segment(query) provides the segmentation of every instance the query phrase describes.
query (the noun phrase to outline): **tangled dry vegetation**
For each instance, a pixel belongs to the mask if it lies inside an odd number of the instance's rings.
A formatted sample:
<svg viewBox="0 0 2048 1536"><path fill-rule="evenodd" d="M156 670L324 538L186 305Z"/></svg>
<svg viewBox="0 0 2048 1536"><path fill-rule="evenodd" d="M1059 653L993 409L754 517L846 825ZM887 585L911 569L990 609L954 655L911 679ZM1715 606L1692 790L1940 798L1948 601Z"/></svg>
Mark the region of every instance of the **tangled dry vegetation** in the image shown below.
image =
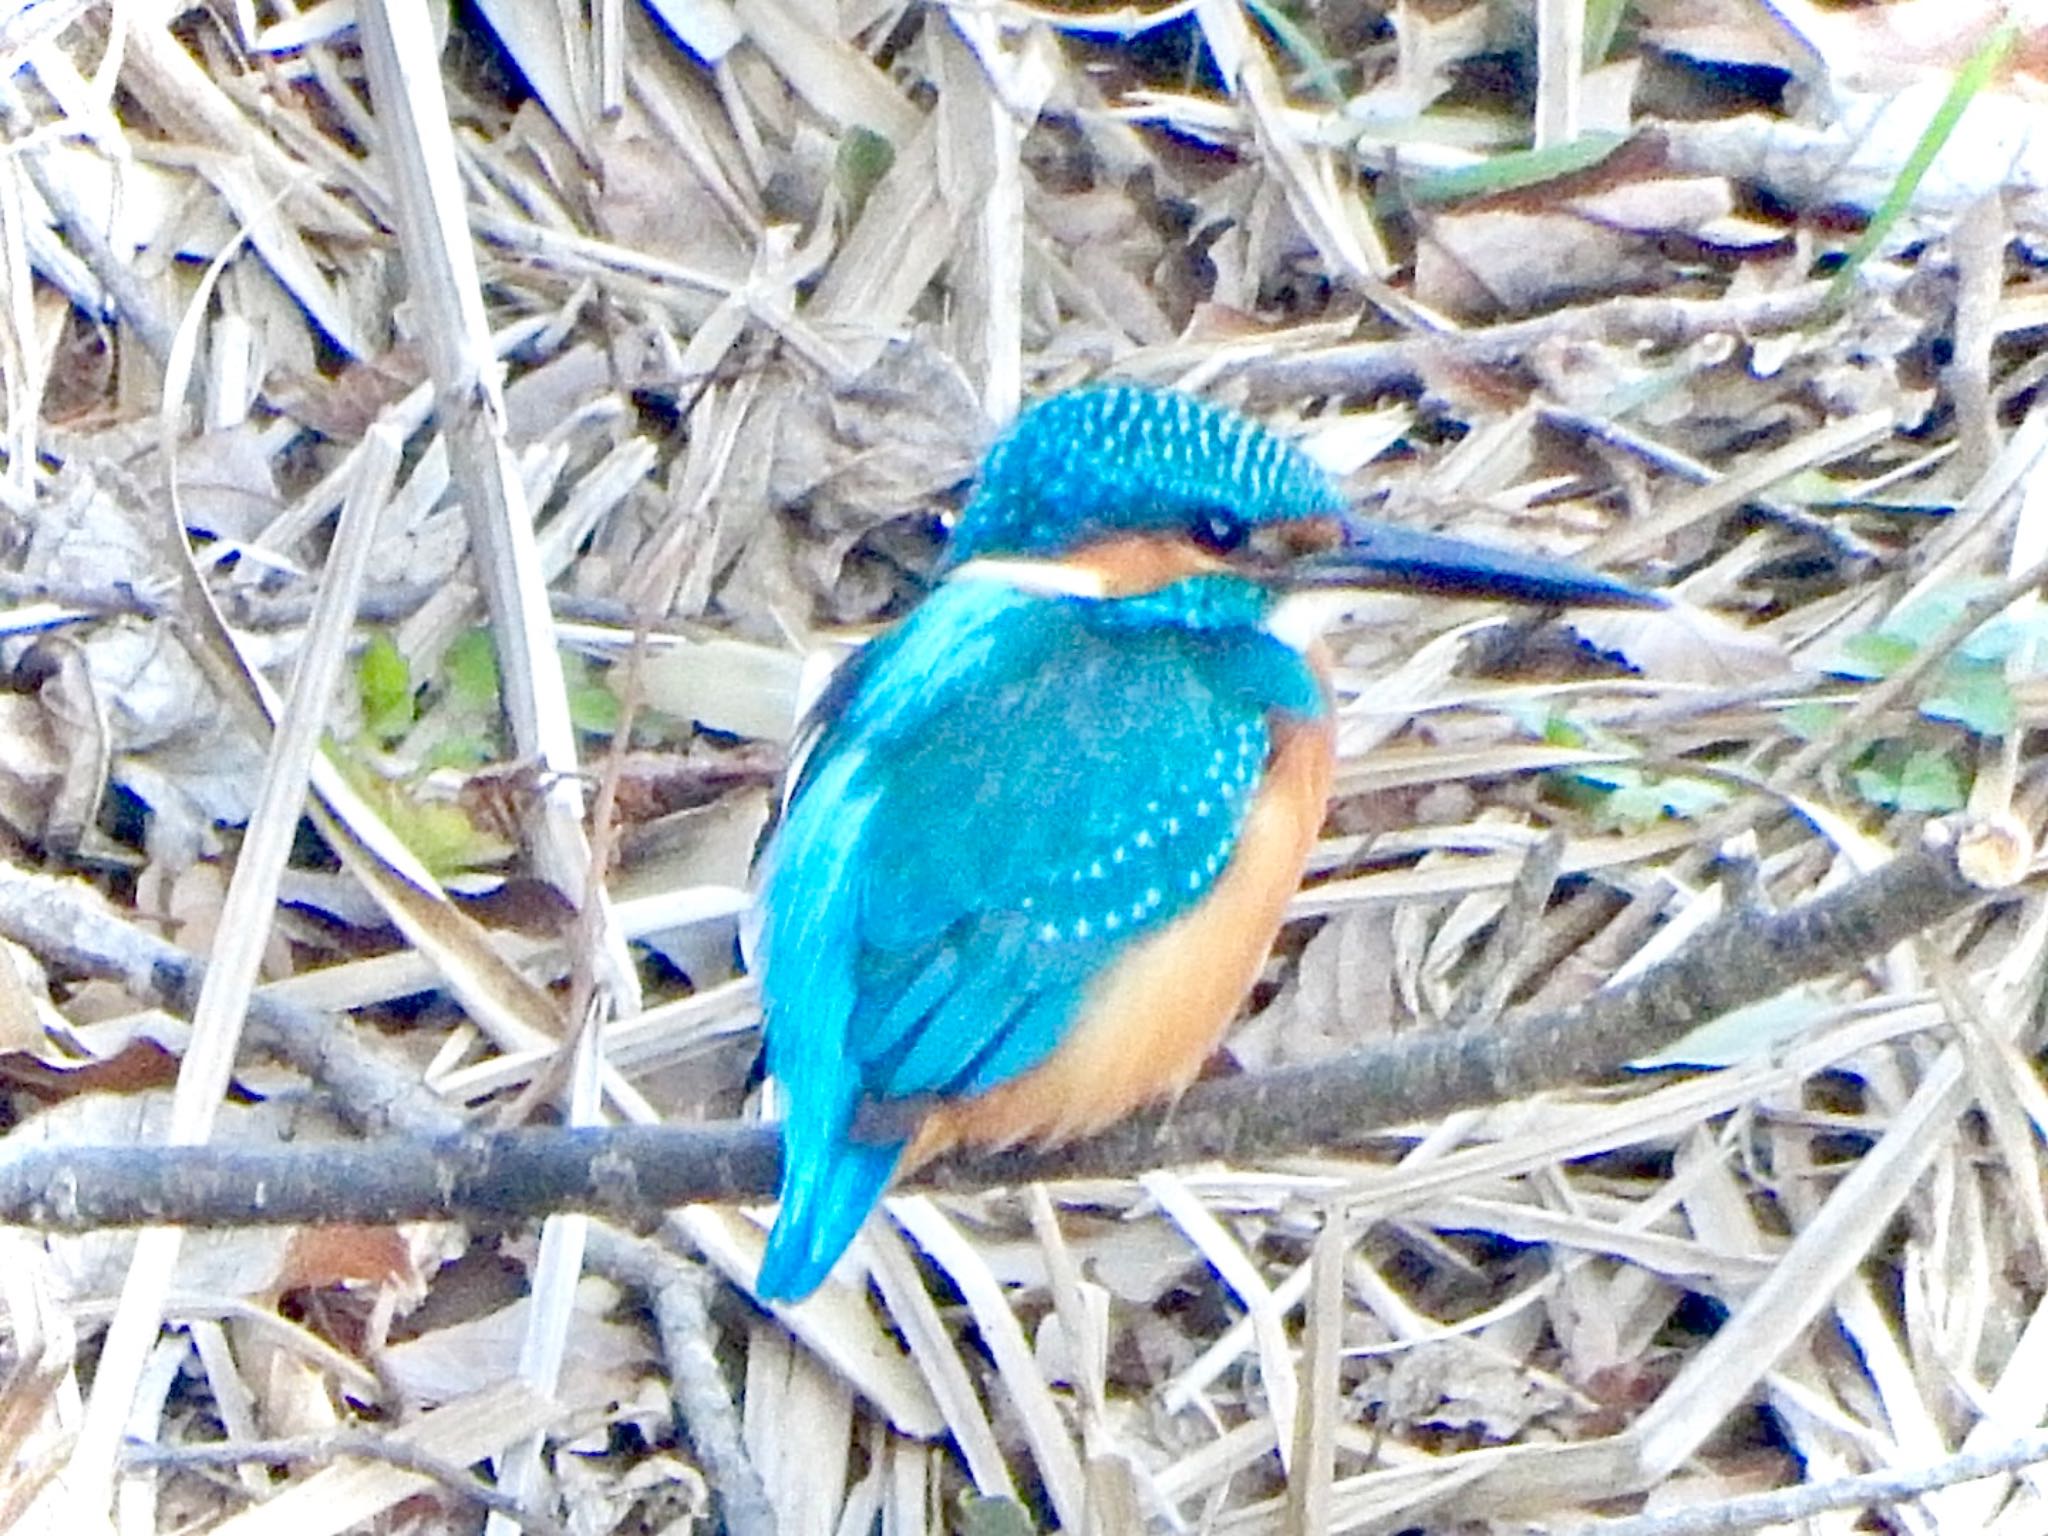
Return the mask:
<svg viewBox="0 0 2048 1536"><path fill-rule="evenodd" d="M2013 1534L2042 1528L2048 1269L2038 1002L2048 905L2023 877L2047 807L2037 579L2048 536L2041 31L1966 0L1871 5L1204 0L1123 8L901 0L474 0L437 36L408 4L36 0L0 16L7 693L0 693L0 1161L86 1145L290 1146L340 1195L326 1146L403 1162L411 1138L536 1122L723 1122L754 1112L754 1009L733 936L810 652L910 605L981 446L1020 400L1105 374L1202 389L1296 431L1381 516L1580 557L1675 593L1672 615L1564 622L1401 602L1340 640L1344 751L1338 798L1287 936L1215 1075L1302 1072L1440 1029L1563 1009L1767 908L1792 909L1929 848L1997 844L1994 900L1920 912L1798 974L1730 961L1756 1002L1619 1074L1302 1153L1189 1164L897 1199L856 1265L810 1304L771 1316L745 1299L760 1212L704 1204L642 1237L578 1216L79 1233L0 1227L0 1528L148 1531L732 1530L1677 1531L1698 1505L1741 1527ZM225 1167L211 1187L245 1218L270 1188ZM109 1173L81 1196L152 1210ZM610 900L572 905L600 866Z"/></svg>

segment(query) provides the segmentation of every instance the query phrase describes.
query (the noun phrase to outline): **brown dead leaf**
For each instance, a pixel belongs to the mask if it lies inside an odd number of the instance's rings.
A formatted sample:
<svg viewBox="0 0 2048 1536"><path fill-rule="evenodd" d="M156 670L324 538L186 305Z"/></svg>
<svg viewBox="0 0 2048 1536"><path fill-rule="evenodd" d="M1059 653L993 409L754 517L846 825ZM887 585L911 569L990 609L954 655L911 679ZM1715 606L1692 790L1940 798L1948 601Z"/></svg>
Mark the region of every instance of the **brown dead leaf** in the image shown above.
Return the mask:
<svg viewBox="0 0 2048 1536"><path fill-rule="evenodd" d="M644 133L599 134L597 138L601 195L595 199L595 211L606 233L626 248L700 269L737 286L746 279L760 231L743 225L724 201L712 193L686 162L680 162L673 146Z"/></svg>
<svg viewBox="0 0 2048 1536"><path fill-rule="evenodd" d="M1395 1421L1476 1432L1491 1444L1510 1441L1533 1421L1573 1403L1571 1397L1554 1383L1546 1382L1514 1356L1482 1337L1451 1336L1426 1342L1399 1354L1380 1394L1386 1413Z"/></svg>
<svg viewBox="0 0 2048 1536"><path fill-rule="evenodd" d="M527 1328L529 1302L522 1300L475 1319L441 1328L388 1348L381 1359L384 1371L409 1401L426 1406L450 1401L516 1375L521 1340ZM587 1278L578 1289L570 1346L556 1394L562 1404L585 1410L631 1400L655 1356L643 1330L610 1318L619 1296L607 1283Z"/></svg>
<svg viewBox="0 0 2048 1536"><path fill-rule="evenodd" d="M27 952L10 942L0 943L0 1055L19 1052L34 1053L46 1042L49 1021L59 1021L47 997L47 982L38 963Z"/></svg>
<svg viewBox="0 0 2048 1536"><path fill-rule="evenodd" d="M1650 290L1667 282L1673 269L1651 241L1566 211L1527 211L1503 208L1443 212L1428 218L1416 255L1416 296L1432 308L1467 319L1485 319L1612 294Z"/></svg>
<svg viewBox="0 0 2048 1536"><path fill-rule="evenodd" d="M1575 611L1569 623L1591 646L1621 659L1638 672L1674 683L1717 688L1733 688L1774 678L1794 679L1796 670L1782 645L1769 636L1733 623L1719 615L1681 602L1668 609L1637 611Z"/></svg>
<svg viewBox="0 0 2048 1536"><path fill-rule="evenodd" d="M1232 1033L1227 1048L1246 1070L1265 1071L1331 1056L1384 1036L1392 1027L1398 1011L1391 981L1393 954L1384 913L1360 909L1331 917L1310 939L1287 985L1274 1002Z"/></svg>
<svg viewBox="0 0 2048 1536"><path fill-rule="evenodd" d="M217 538L238 542L254 538L281 510L282 500L274 478L274 444L250 420L210 432L181 445L178 452L178 486L181 511L190 530Z"/></svg>
<svg viewBox="0 0 2048 1536"><path fill-rule="evenodd" d="M0 822L18 839L33 840L42 834L63 780L67 758L48 711L35 696L0 690Z"/></svg>

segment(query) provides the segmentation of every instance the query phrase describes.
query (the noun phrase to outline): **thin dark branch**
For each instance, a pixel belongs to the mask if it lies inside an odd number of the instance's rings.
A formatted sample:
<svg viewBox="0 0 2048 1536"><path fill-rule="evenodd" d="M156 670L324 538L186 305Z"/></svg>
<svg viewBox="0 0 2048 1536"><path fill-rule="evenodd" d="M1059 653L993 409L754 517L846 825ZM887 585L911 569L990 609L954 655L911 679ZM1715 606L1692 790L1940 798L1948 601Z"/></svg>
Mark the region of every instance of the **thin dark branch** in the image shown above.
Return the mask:
<svg viewBox="0 0 2048 1536"><path fill-rule="evenodd" d="M90 886L0 864L0 935L22 945L54 972L114 981L132 996L185 1016L195 1004L205 972L204 962L116 914ZM246 1019L255 1043L280 1055L326 1089L338 1112L360 1131L373 1135L399 1130L412 1135L448 1135L462 1129L463 1117L409 1074L365 1046L353 1021L257 991L250 1000Z"/></svg>
<svg viewBox="0 0 2048 1536"><path fill-rule="evenodd" d="M633 1238L604 1223L591 1225L588 1255L609 1277L631 1285L647 1299L660 1340L678 1420L685 1427L730 1536L776 1536L777 1519L765 1487L745 1445L739 1413L726 1386L725 1370L718 1359L707 1294L712 1281L705 1271L652 1242Z"/></svg>
<svg viewBox="0 0 2048 1536"><path fill-rule="evenodd" d="M1666 1045L1713 1017L1872 958L2016 883L2031 856L2022 833L1996 824L1932 825L1921 845L1878 870L1783 913L1735 912L1663 963L1568 1010L1548 1012L1498 1028L1457 1030L1396 1040L1334 1060L1197 1086L1173 1110L1145 1113L1098 1137L1051 1151L1023 1150L947 1158L919 1174L923 1185L960 1190L1046 1179L1113 1176L1203 1160L1248 1161L1356 1144L1373 1131L1597 1078ZM408 1220L462 1215L494 1222L576 1208L644 1227L663 1209L694 1202L766 1199L779 1180L779 1150L771 1127L727 1124L506 1132L309 1147L37 1147L0 1158L0 1221L70 1231L149 1223L211 1226ZM27 876L0 872L0 932L49 956L23 929L7 893Z"/></svg>
<svg viewBox="0 0 2048 1536"><path fill-rule="evenodd" d="M1614 298L1513 321L1452 332L1419 332L1388 340L1356 341L1299 352L1271 348L1240 360L1227 370L1249 380L1254 401L1295 401L1323 394L1378 393L1428 378L1432 369L1454 366L1519 370L1546 345L1561 337L1583 344L1597 338L1618 344L1676 348L1704 336L1730 332L1755 336L1801 329L1826 312L1830 303L1827 283L1813 282L1794 288L1731 298L1678 299L1669 296Z"/></svg>

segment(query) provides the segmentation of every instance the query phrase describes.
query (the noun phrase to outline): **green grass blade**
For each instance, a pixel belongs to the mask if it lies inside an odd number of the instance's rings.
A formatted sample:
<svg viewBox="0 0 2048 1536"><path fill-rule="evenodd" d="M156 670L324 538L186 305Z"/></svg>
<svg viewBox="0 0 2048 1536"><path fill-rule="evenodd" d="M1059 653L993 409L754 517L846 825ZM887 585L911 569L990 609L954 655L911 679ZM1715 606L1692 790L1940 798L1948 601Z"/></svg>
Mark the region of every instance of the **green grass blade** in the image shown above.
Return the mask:
<svg viewBox="0 0 2048 1536"><path fill-rule="evenodd" d="M1878 210L1836 274L1831 287L1831 299L1839 304L1845 297L1858 269L1877 249L1909 207L1925 175L1951 135L1971 100L1982 90L2011 51L2020 32L2016 24L2008 23L1993 31L1960 70L1946 98L1929 123Z"/></svg>

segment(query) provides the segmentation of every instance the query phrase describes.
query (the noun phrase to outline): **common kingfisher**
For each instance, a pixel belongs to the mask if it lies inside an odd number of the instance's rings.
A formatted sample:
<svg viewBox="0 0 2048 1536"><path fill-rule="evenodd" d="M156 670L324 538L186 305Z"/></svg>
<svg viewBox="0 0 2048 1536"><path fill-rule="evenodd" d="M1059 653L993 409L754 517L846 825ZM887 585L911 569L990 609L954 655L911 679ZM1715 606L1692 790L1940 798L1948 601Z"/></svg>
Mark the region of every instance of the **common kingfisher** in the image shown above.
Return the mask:
<svg viewBox="0 0 2048 1536"><path fill-rule="evenodd" d="M754 1289L765 1300L808 1296L848 1246L894 1177L957 1145L1055 1142L1093 1132L1191 1082L1260 973L1323 820L1333 765L1333 701L1318 634L1365 590L1390 587L1552 604L1653 602L1636 589L1568 564L1352 519L1336 482L1291 441L1239 414L1178 392L1115 384L1078 388L1027 408L992 448L942 558L936 589L896 628L866 645L835 675L808 721L783 820L765 856L755 965L762 983L768 1068L785 1093L781 1203Z"/></svg>

